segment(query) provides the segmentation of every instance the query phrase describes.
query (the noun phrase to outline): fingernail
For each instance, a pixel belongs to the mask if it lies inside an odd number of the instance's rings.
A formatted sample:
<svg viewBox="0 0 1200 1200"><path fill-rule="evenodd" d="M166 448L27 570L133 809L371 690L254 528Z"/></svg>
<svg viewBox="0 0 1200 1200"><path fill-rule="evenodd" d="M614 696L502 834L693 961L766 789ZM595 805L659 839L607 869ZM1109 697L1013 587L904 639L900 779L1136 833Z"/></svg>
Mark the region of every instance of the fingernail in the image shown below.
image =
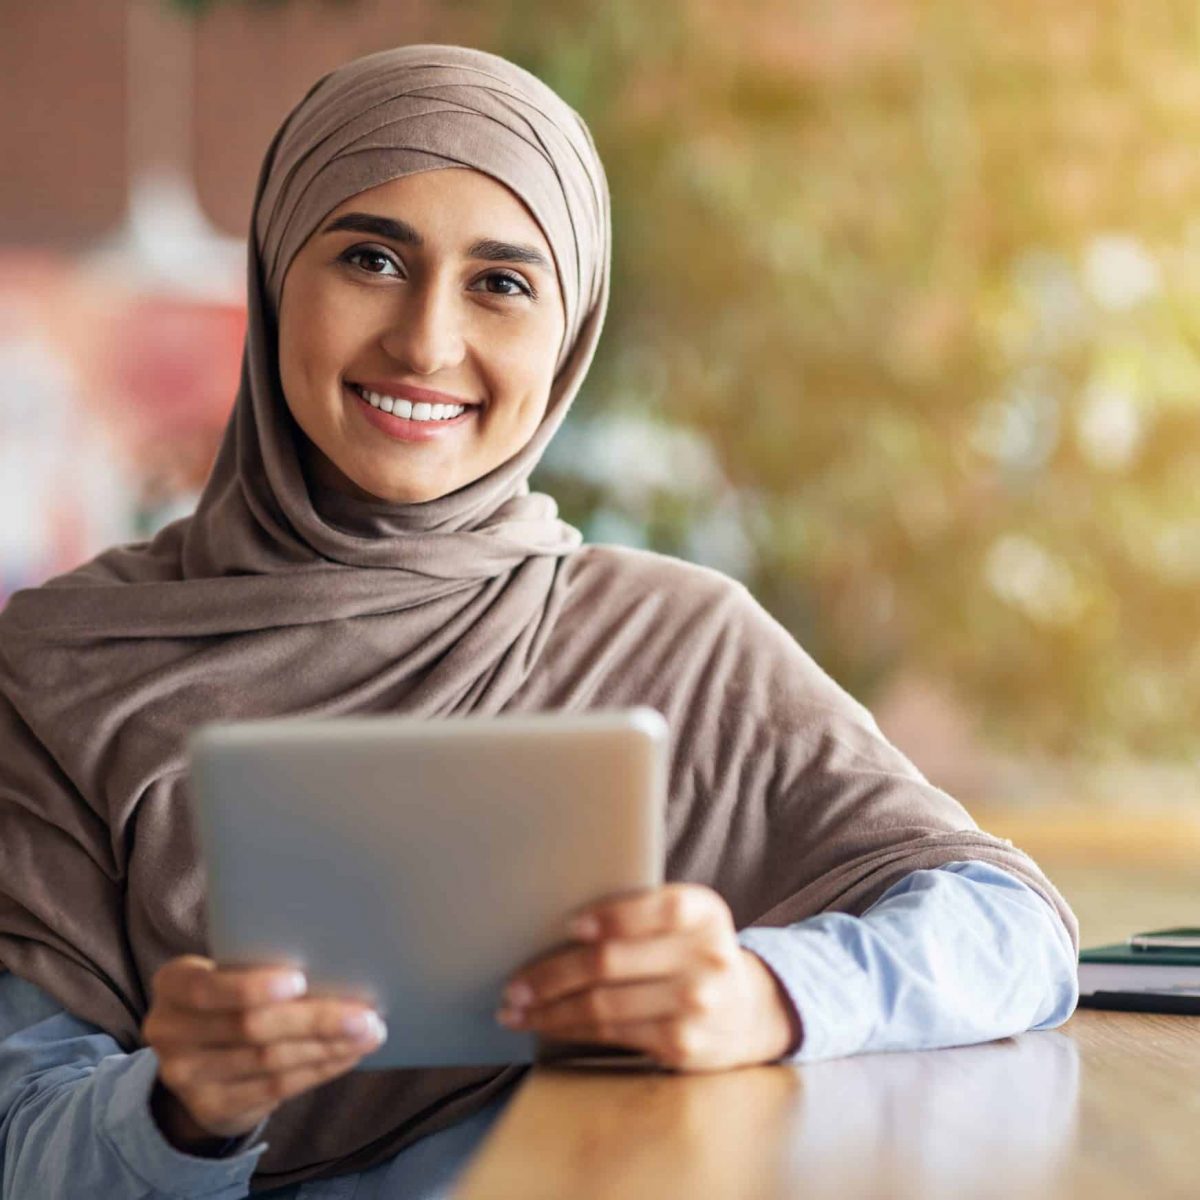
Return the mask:
<svg viewBox="0 0 1200 1200"><path fill-rule="evenodd" d="M524 1024L526 1017L524 1013L510 1008L500 1009L496 1014L496 1018L501 1024L518 1026Z"/></svg>
<svg viewBox="0 0 1200 1200"><path fill-rule="evenodd" d="M342 1024L343 1031L356 1039L383 1042L387 1040L387 1027L380 1015L372 1011L350 1014L344 1018Z"/></svg>
<svg viewBox="0 0 1200 1200"><path fill-rule="evenodd" d="M507 1003L514 1006L528 1005L533 997L533 990L527 983L520 982L511 984L505 989L504 998Z"/></svg>
<svg viewBox="0 0 1200 1200"><path fill-rule="evenodd" d="M568 928L570 933L578 938L589 939L594 938L599 932L599 923L594 916L584 916L572 919L569 923Z"/></svg>
<svg viewBox="0 0 1200 1200"><path fill-rule="evenodd" d="M269 982L268 989L270 996L274 999L283 1000L295 998L305 994L307 987L307 981L303 972L295 971L274 978Z"/></svg>

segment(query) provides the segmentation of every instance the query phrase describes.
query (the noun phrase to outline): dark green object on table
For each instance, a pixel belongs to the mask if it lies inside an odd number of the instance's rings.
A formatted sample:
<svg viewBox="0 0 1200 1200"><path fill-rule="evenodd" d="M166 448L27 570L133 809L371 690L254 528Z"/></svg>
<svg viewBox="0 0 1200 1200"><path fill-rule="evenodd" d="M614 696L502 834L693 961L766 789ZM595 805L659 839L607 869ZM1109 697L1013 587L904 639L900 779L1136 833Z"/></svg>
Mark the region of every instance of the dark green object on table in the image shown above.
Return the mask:
<svg viewBox="0 0 1200 1200"><path fill-rule="evenodd" d="M1082 949L1079 956L1080 1006L1120 1010L1200 1015L1200 949L1165 948L1141 949L1126 942ZM1156 974L1166 968L1173 968L1161 982L1156 982ZM1193 968L1181 974L1177 968Z"/></svg>

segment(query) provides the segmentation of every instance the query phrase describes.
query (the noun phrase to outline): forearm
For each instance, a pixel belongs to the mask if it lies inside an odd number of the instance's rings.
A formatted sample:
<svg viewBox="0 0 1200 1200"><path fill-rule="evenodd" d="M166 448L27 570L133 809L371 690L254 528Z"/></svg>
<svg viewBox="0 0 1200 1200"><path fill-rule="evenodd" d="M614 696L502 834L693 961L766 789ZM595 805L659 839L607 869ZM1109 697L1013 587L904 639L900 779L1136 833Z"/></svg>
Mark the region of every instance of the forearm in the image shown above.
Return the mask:
<svg viewBox="0 0 1200 1200"><path fill-rule="evenodd" d="M133 1055L104 1056L93 1068L70 1063L26 1077L17 1089L6 1092L2 1122L4 1198L36 1196L45 1200L92 1195L153 1200L182 1197L227 1200L248 1195L250 1177L264 1145L224 1158L199 1157L172 1146L155 1123L149 1105L156 1065L152 1052L142 1050Z"/></svg>
<svg viewBox="0 0 1200 1200"><path fill-rule="evenodd" d="M147 1047L127 1055L109 1034L63 1010L55 999L32 983L6 972L0 972L0 1198L121 1197L221 1198L248 1195L248 1180L267 1145L257 1141L263 1126L228 1146L223 1157L207 1157L185 1151L190 1131L184 1126L170 1126L166 1134L156 1121L152 1099L157 1073L157 1056Z"/></svg>
<svg viewBox="0 0 1200 1200"><path fill-rule="evenodd" d="M1042 899L1012 877L986 864L973 862L913 873L893 886L862 916L828 912L785 928L749 928L738 934L742 945L760 955L777 976L803 1027L803 1038L789 1061L807 1061L867 1051L919 1049L974 1043L1063 1023L1074 1009L1078 994L1074 954L1055 914Z"/></svg>

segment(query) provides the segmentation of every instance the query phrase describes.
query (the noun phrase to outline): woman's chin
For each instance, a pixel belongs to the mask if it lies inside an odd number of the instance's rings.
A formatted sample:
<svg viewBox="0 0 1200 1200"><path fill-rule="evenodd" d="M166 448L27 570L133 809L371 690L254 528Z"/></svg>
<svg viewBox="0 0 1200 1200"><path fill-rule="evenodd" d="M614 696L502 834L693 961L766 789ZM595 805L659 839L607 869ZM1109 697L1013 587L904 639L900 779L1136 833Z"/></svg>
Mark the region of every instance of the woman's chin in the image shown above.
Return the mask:
<svg viewBox="0 0 1200 1200"><path fill-rule="evenodd" d="M412 478L398 478L374 471L362 464L362 469L356 469L356 464L339 464L307 439L305 468L308 475L319 485L367 502L399 504L416 504L439 498L454 489L441 480L424 486Z"/></svg>
<svg viewBox="0 0 1200 1200"><path fill-rule="evenodd" d="M366 477L347 477L355 489L352 494L366 500L395 504L413 504L422 503L439 498L450 490L444 487L429 486L424 488L410 481L399 481Z"/></svg>

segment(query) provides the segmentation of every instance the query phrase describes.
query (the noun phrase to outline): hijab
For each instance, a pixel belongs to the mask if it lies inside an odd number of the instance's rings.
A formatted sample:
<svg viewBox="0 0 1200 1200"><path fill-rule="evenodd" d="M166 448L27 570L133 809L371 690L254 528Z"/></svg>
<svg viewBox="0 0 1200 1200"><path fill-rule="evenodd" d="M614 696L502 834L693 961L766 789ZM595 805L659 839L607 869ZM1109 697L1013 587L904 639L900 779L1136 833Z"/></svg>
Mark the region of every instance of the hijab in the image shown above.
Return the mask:
<svg viewBox="0 0 1200 1200"><path fill-rule="evenodd" d="M736 580L653 551L585 544L548 495L531 492L527 480L578 391L594 353L609 298L611 228L608 184L584 120L537 77L496 55L462 46L419 44L365 56L323 76L290 112L268 147L256 186L248 249L248 321L239 392L196 511L143 542L114 546L72 571L13 595L0 617L0 964L49 991L72 1013L106 1030L126 1053L139 1049L154 971L180 953L207 954L203 871L191 821L184 745L191 730L208 720L399 713L430 718L652 704L671 727L666 878L708 884L725 896L738 924L784 925L830 908L857 913L908 871L967 857L996 862L1038 890L1078 946L1074 914L1030 857L987 833L886 741L868 712L834 683ZM286 268L322 218L351 195L415 171L472 167L507 185L538 221L552 250L567 319L544 418L527 445L492 471L451 493L416 505L366 500L307 482L279 377L277 313ZM527 1068L518 1066L352 1072L282 1104L269 1120L252 1191L365 1169L481 1108Z"/></svg>

